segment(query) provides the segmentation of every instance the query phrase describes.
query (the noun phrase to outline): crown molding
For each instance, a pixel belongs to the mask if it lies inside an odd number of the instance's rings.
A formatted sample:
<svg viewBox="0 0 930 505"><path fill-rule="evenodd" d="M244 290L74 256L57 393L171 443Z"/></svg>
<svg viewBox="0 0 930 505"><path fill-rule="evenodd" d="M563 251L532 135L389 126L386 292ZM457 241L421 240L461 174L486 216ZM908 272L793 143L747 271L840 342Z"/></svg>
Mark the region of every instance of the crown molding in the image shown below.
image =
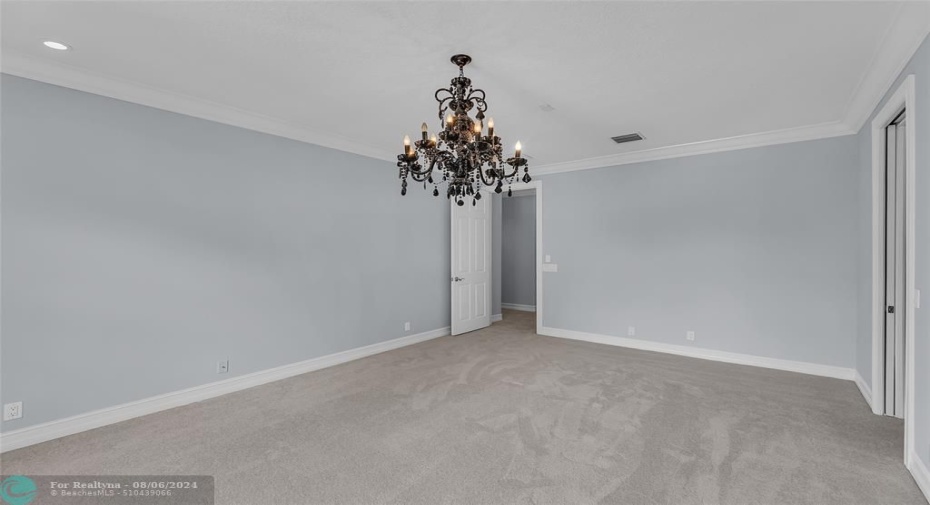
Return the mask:
<svg viewBox="0 0 930 505"><path fill-rule="evenodd" d="M900 5L895 21L891 24L861 81L847 104L844 122L851 130L858 132L877 109L882 100L930 32L930 2L912 2Z"/></svg>
<svg viewBox="0 0 930 505"><path fill-rule="evenodd" d="M324 134L266 116L206 100L164 90L136 82L116 78L59 63L52 63L5 50L0 65L0 72L107 97L269 134L369 157L394 162L397 155L342 137ZM855 132L842 123L837 122L670 146L566 162L536 166L533 175L543 175L718 152L847 135Z"/></svg>
<svg viewBox="0 0 930 505"><path fill-rule="evenodd" d="M839 122L821 124L725 138L670 146L579 160L539 166L534 168L534 175L543 175L615 166L721 152L842 136L856 133L843 123Z"/></svg>
<svg viewBox="0 0 930 505"><path fill-rule="evenodd" d="M321 133L308 128L226 105L153 87L140 83L116 78L59 63L50 63L5 49L0 65L0 72L107 97L251 130L373 158L389 161L396 161L396 155L376 148L362 145L353 139Z"/></svg>
<svg viewBox="0 0 930 505"><path fill-rule="evenodd" d="M896 79L930 32L930 3L915 2L902 4L862 79L848 102L845 117L840 121L614 154L606 156L535 166L533 176L591 169L804 141L856 134L872 114ZM321 133L305 127L218 103L92 72L65 64L42 61L19 53L4 51L0 72L234 126L391 162L396 160L395 154L377 148L363 145L353 139Z"/></svg>
<svg viewBox="0 0 930 505"><path fill-rule="evenodd" d="M534 167L534 176L614 166L773 145L828 138L858 133L877 107L930 32L930 2L912 2L900 5L894 20L889 27L867 70L847 104L845 117L840 121L780 130L623 153L613 155L545 165Z"/></svg>

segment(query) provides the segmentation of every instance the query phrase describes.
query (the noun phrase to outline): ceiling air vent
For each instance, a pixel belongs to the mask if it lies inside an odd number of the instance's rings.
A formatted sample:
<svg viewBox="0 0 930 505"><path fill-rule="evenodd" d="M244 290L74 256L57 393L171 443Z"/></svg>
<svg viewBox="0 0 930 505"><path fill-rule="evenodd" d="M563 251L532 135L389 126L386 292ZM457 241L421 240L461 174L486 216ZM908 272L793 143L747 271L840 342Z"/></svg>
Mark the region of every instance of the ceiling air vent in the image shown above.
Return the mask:
<svg viewBox="0 0 930 505"><path fill-rule="evenodd" d="M634 133L618 136L612 137L612 139L615 143L619 144L637 141L643 140L644 136L637 132L638 133Z"/></svg>

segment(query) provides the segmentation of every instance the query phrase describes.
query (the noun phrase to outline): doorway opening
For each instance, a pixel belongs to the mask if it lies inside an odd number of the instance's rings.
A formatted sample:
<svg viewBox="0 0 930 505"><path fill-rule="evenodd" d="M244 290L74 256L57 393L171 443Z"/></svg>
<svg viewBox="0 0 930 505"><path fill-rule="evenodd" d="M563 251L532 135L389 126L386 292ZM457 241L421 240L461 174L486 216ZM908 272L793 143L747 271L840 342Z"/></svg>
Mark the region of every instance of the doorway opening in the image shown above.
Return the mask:
<svg viewBox="0 0 930 505"><path fill-rule="evenodd" d="M512 197L501 197L501 258L500 281L502 317L507 318L510 314L527 320L528 313L536 313L536 190L536 188L522 188L512 192Z"/></svg>
<svg viewBox="0 0 930 505"><path fill-rule="evenodd" d="M914 338L915 334L914 313L919 294L915 287L915 153L915 79L913 75L906 77L871 122L872 157L872 312L871 387L864 390L875 414L904 418L904 465L911 469L915 457L914 422Z"/></svg>
<svg viewBox="0 0 930 505"><path fill-rule="evenodd" d="M451 202L451 335L458 335L490 326L494 322L502 320L501 299L502 271L501 258L497 255L506 239L502 237L501 209L505 201L532 197L525 201L535 203L534 220L528 225L535 228L533 235L535 244L528 258L520 256L521 268L529 265L535 273L532 277L521 270L520 276L535 278L535 288L530 298L521 300L536 300L525 303L508 300L509 306L507 310L522 309L513 313L527 320L527 326L534 324L531 329L535 334L542 327L543 317L543 211L543 200L542 181L536 180L528 182L513 186L513 197L495 195L478 200L474 205L457 206L455 202ZM555 271L556 265L547 263L547 271Z"/></svg>
<svg viewBox="0 0 930 505"><path fill-rule="evenodd" d="M501 265L492 266L497 260L492 260L492 248L503 244L499 234L501 226L493 223L494 209L501 209L503 200L512 200L523 192L531 192L535 203L535 237L535 255L520 261L525 261L535 269L535 318L534 334L543 324L543 263L542 214L543 202L542 181L535 180L528 183L523 183L513 186L513 197L482 198L473 205L458 206L451 201L451 335L457 335L484 328L503 318L499 311L492 312L492 298L496 299L495 306L500 303L500 291L492 286L501 286Z"/></svg>

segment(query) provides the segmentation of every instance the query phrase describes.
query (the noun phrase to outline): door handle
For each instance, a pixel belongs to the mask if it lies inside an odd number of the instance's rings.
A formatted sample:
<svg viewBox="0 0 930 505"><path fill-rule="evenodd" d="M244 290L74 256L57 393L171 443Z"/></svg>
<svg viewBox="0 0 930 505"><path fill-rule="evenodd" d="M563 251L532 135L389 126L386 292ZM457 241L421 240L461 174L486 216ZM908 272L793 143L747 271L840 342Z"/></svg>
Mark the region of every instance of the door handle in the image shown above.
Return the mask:
<svg viewBox="0 0 930 505"><path fill-rule="evenodd" d="M466 279L459 277L453 277L450 279L454 282L462 281Z"/></svg>

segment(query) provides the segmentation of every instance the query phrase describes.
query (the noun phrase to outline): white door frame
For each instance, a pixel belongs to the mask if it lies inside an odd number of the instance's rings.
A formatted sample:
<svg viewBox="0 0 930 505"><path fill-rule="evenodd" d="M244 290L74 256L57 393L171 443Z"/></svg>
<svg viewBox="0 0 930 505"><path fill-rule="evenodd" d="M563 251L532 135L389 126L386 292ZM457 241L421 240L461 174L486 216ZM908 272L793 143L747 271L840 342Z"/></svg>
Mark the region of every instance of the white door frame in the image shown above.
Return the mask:
<svg viewBox="0 0 930 505"><path fill-rule="evenodd" d="M543 274L542 270L543 260L543 230L542 181L533 179L530 183L519 183L513 190L514 194L525 191L535 191L536 219L536 322L536 329L537 333L543 325ZM508 198L505 194L501 198Z"/></svg>
<svg viewBox="0 0 930 505"><path fill-rule="evenodd" d="M905 109L907 126L906 130L905 223L905 394L904 420L905 424L904 457L905 465L910 469L915 456L914 425L915 359L914 352L915 322L915 241L916 237L915 216L916 129L915 112L915 76L909 74L871 123L872 157L872 379L871 389L873 414L884 414L884 391L883 328L885 317L885 236L885 128Z"/></svg>

